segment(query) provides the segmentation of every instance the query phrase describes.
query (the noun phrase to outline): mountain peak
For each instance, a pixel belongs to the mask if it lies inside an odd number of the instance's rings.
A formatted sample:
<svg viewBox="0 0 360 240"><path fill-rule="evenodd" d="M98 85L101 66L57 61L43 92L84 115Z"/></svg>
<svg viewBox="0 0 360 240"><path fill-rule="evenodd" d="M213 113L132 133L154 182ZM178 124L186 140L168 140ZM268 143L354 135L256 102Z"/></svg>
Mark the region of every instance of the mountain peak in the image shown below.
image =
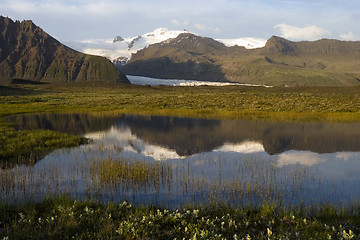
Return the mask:
<svg viewBox="0 0 360 240"><path fill-rule="evenodd" d="M0 81L15 78L37 81L55 82L92 81L101 81L128 82L125 76L115 69L110 61L102 57L92 56L80 53L67 47L59 42L29 20L20 22L15 22L8 18L0 17Z"/></svg>
<svg viewBox="0 0 360 240"><path fill-rule="evenodd" d="M172 38L176 38L179 34L184 33L189 33L188 31L184 30L170 30L166 28L158 28L153 31L142 35L144 38L148 38L149 41L157 41L152 43L156 43L159 42Z"/></svg>
<svg viewBox="0 0 360 240"><path fill-rule="evenodd" d="M227 47L222 43L210 38L200 36L190 33L182 33L177 36L177 37L160 43L160 45L179 49L187 49L187 51L191 51L195 52L200 53L208 52L214 54L218 53L219 49L221 51L226 51Z"/></svg>
<svg viewBox="0 0 360 240"><path fill-rule="evenodd" d="M168 32L170 31L166 28L158 28L154 30L153 33L155 33L157 35L164 35Z"/></svg>
<svg viewBox="0 0 360 240"><path fill-rule="evenodd" d="M277 36L273 36L266 42L265 46L265 50L266 54L285 55L297 56L297 49L294 43L286 39Z"/></svg>
<svg viewBox="0 0 360 240"><path fill-rule="evenodd" d="M124 41L124 39L120 36L116 36L113 41L113 43L120 42Z"/></svg>

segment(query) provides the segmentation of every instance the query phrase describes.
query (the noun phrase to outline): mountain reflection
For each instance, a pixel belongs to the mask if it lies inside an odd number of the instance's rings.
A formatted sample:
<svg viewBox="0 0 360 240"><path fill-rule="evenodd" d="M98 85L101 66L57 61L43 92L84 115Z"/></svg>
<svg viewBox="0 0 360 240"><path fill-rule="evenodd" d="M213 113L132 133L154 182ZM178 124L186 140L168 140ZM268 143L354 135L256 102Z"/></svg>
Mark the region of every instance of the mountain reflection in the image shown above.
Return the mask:
<svg viewBox="0 0 360 240"><path fill-rule="evenodd" d="M81 135L88 134L94 132L114 130L122 128L129 128L132 135L151 145L173 150L180 156L188 156L198 153L220 150L225 148L229 151L236 151L236 146L243 148L245 145L240 143L253 142L258 150L262 148L269 154L277 154L292 150L309 151L319 153L350 152L360 152L360 123L292 123L238 120L217 120L171 117L126 115L118 116L107 116L80 114L39 114L37 115L26 115L10 117L8 121L14 122L18 129L47 129ZM134 146L134 150L142 151L140 145ZM114 131L113 134L119 134L124 131Z"/></svg>

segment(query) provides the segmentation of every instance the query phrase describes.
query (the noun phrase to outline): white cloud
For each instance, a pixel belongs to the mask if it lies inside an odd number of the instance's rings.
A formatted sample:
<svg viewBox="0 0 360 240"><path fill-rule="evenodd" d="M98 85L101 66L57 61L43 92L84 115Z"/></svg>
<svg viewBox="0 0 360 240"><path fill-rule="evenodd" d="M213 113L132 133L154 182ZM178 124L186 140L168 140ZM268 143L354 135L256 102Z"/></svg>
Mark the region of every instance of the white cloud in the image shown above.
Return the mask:
<svg viewBox="0 0 360 240"><path fill-rule="evenodd" d="M173 24L179 26L180 24L180 22L176 19L172 19L171 22Z"/></svg>
<svg viewBox="0 0 360 240"><path fill-rule="evenodd" d="M341 40L350 41L355 41L360 39L360 37L356 35L352 32L350 32L342 34L339 36Z"/></svg>
<svg viewBox="0 0 360 240"><path fill-rule="evenodd" d="M64 16L73 16L77 17L87 15L100 17L107 16L110 14L118 13L122 9L118 6L114 5L110 2L103 1L97 2L89 2L75 1L72 3L61 1L37 1L15 0L7 1L6 8L11 11L23 14L38 14L46 16L47 15L55 16L59 17Z"/></svg>
<svg viewBox="0 0 360 240"><path fill-rule="evenodd" d="M204 31L206 31L210 29L205 25L196 23L196 24L193 25L199 30Z"/></svg>
<svg viewBox="0 0 360 240"><path fill-rule="evenodd" d="M222 146L218 148L213 150L215 152L229 152L248 153L263 152L265 151L263 146L261 143L253 141L244 141L244 142L236 144L226 143Z"/></svg>
<svg viewBox="0 0 360 240"><path fill-rule="evenodd" d="M182 27L180 26L184 26L188 25L189 22L187 21L182 22L176 19L172 19L171 22L173 25L179 26Z"/></svg>
<svg viewBox="0 0 360 240"><path fill-rule="evenodd" d="M350 152L338 152L340 153L336 153L335 157L338 159L345 161L353 160L354 158L354 160L357 159L358 155L358 153Z"/></svg>
<svg viewBox="0 0 360 240"><path fill-rule="evenodd" d="M217 34L221 32L220 28L216 27L212 28L213 27L209 27L205 25L197 23L194 24L194 25L196 29L197 29L204 32L210 32L215 33Z"/></svg>
<svg viewBox="0 0 360 240"><path fill-rule="evenodd" d="M155 160L161 161L165 160L174 159L182 159L185 158L177 154L175 150L160 146L147 143L132 133L130 128L112 127L109 130L91 133L86 134L86 137L101 142L105 149L121 149L125 151L141 154L141 155L151 157Z"/></svg>
<svg viewBox="0 0 360 240"><path fill-rule="evenodd" d="M31 19L38 25L54 36L62 38L61 40L76 40L113 37L117 35L133 36L147 32L159 27L169 28L174 27L185 28L191 31L197 31L202 35L215 38L221 32L221 38L230 38L249 37L268 38L272 35L282 33L280 30L296 39L311 39L325 36L328 31L341 34L343 39L350 39L355 33L360 37L356 21L358 17L359 1L352 0L341 2L336 1L328 4L321 4L326 0L309 1L311 0L301 1L258 0L254 1L212 0L206 2L199 0L168 1L162 0L147 1L142 0L72 0L0 0L0 15L8 16L15 20ZM326 30L316 27L307 26L303 28L292 29L291 33L288 25L277 25L278 30L272 28L279 23L290 23L294 26L304 26L308 23L325 28ZM312 32L311 36L303 33L304 29ZM346 25L346 31L353 31L352 35L343 31Z"/></svg>
<svg viewBox="0 0 360 240"><path fill-rule="evenodd" d="M307 26L301 28L285 24L279 24L274 26L274 28L279 29L281 33L281 36L288 39L301 40L316 40L324 37L331 34L328 30L312 25L305 25Z"/></svg>
<svg viewBox="0 0 360 240"><path fill-rule="evenodd" d="M310 152L287 152L279 155L279 159L277 161L276 166L280 168L284 166L289 165L300 164L306 166L313 166L326 161L326 158L323 157L319 154L314 153Z"/></svg>

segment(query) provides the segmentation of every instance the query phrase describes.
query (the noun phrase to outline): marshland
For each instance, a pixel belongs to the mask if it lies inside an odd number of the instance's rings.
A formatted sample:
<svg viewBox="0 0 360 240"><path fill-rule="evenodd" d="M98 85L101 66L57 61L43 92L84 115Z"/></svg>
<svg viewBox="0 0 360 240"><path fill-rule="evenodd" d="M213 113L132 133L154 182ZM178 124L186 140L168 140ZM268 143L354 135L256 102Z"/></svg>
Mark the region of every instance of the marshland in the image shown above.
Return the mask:
<svg viewBox="0 0 360 240"><path fill-rule="evenodd" d="M217 87L195 87L137 86L92 83L87 86L71 84L12 85L0 88L1 142L0 197L1 202L0 236L18 238L17 230L21 229L35 239L42 235L46 238L98 238L143 239L193 238L208 239L211 235L215 239L276 239L280 238L302 239L317 235L317 239L356 239L359 235L359 198L360 194L358 170L360 170L360 92L358 87L346 88L315 87L291 88L272 88L233 86Z"/></svg>

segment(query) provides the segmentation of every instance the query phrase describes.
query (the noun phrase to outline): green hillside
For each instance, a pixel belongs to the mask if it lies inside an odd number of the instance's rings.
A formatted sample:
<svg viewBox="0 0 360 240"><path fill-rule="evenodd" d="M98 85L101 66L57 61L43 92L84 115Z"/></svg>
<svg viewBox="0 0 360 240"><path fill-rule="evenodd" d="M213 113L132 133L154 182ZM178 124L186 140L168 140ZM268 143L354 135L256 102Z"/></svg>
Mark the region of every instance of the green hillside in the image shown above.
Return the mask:
<svg viewBox="0 0 360 240"><path fill-rule="evenodd" d="M34 81L49 82L98 81L123 82L128 82L127 77L114 68L110 61L102 57L88 55L80 53L65 46L49 35L31 21L13 22L11 19L0 16L0 83L12 79L22 79Z"/></svg>
<svg viewBox="0 0 360 240"><path fill-rule="evenodd" d="M126 74L162 78L190 79L214 81L227 81L243 83L264 84L279 86L283 85L294 86L360 86L360 42L349 42L325 39L313 42L292 42L276 36L269 39L265 47L251 50L239 46L227 47L221 43L209 38L200 37L192 34L181 34L177 37L148 47L134 54L123 70Z"/></svg>

